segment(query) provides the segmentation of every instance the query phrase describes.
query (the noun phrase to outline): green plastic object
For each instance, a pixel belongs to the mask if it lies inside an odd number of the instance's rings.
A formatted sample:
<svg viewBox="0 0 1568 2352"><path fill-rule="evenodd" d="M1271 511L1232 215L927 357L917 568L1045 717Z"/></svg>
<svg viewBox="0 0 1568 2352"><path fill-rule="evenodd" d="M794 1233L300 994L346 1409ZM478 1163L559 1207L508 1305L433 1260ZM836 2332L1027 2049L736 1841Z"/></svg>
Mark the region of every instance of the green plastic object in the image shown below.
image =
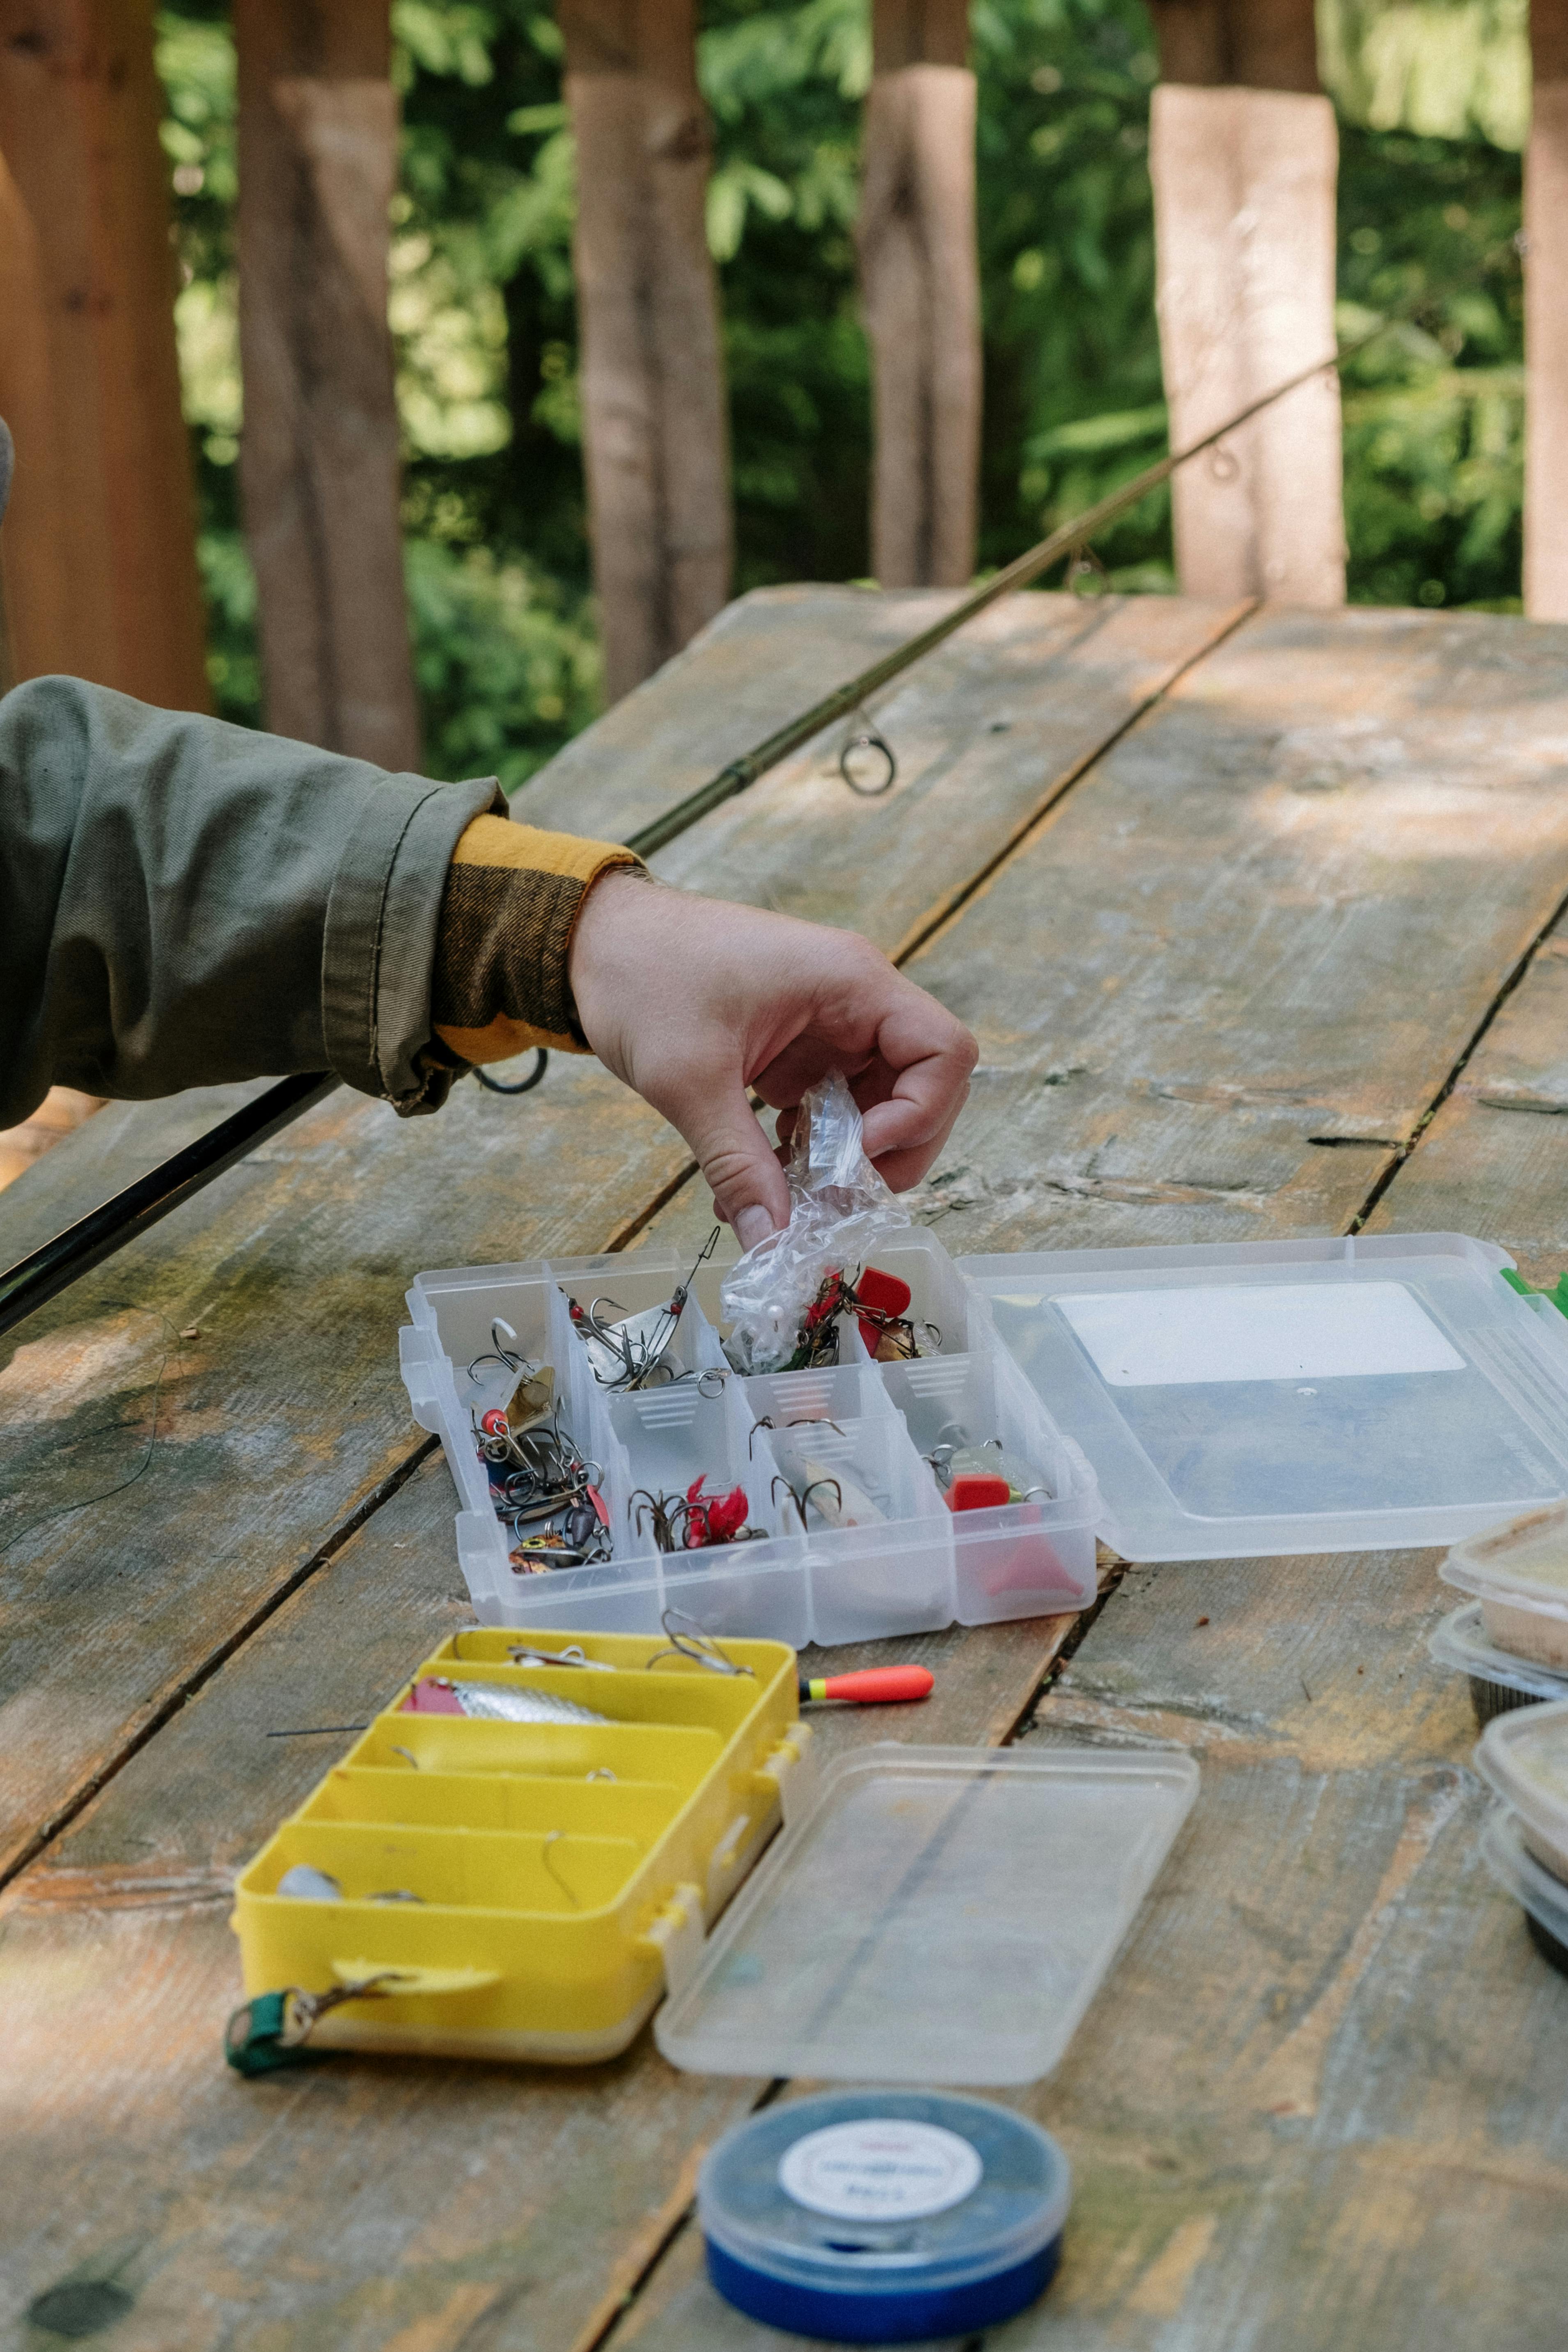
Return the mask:
<svg viewBox="0 0 1568 2352"><path fill-rule="evenodd" d="M228 2065L244 2077L249 2078L317 2062L323 2053L308 2048L301 2039L285 2040L290 2026L289 2009L291 1996L289 1991L272 1991L257 1997L231 2014L225 2032L225 2053Z"/></svg>
<svg viewBox="0 0 1568 2352"><path fill-rule="evenodd" d="M1564 1317L1568 1318L1568 1267L1560 1273L1555 1284L1550 1287L1531 1285L1512 1268L1503 1268L1500 1273L1504 1282L1520 1295L1542 1297Z"/></svg>

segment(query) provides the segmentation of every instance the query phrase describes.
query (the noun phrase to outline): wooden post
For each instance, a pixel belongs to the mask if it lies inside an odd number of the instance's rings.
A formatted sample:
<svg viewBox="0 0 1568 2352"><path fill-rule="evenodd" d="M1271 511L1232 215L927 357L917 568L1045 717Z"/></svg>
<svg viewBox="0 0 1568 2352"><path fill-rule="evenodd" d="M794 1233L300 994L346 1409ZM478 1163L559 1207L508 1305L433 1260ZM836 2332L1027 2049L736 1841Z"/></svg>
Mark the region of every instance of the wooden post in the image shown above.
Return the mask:
<svg viewBox="0 0 1568 2352"><path fill-rule="evenodd" d="M388 209L396 175L396 100L391 83L388 0L235 0L239 93L239 278L244 414L240 467L247 533L256 573L268 722L276 731L403 771L419 766L419 725L409 648L399 509L399 439L387 307Z"/></svg>
<svg viewBox="0 0 1568 2352"><path fill-rule="evenodd" d="M207 707L204 614L195 559L195 505L172 317L176 283L152 39L152 11L143 0L0 0L0 405L17 443L16 484L0 547L12 665L18 678L56 671L81 676L169 708Z"/></svg>
<svg viewBox="0 0 1568 2352"><path fill-rule="evenodd" d="M561 0L566 94L577 149L578 208L574 247L579 310L586 478L608 697L616 700L678 651L727 601L732 558L726 407L716 284L706 239L705 209L711 134L696 80L694 0Z"/></svg>
<svg viewBox="0 0 1568 2352"><path fill-rule="evenodd" d="M982 382L979 279L975 222L975 80L968 67L968 0L873 0L874 71L865 110L862 194L857 236L864 314L874 369L874 453L871 510L872 570L883 587L966 583L974 569Z"/></svg>
<svg viewBox="0 0 1568 2352"><path fill-rule="evenodd" d="M1331 104L1318 88L1312 0L1152 0L1164 77L1152 100L1150 156L1155 199L1158 312L1173 448L1196 438L1249 401L1334 351L1337 132ZM1312 607L1342 604L1345 595L1341 407L1337 376L1316 378L1173 478L1175 562L1184 593L1229 600L1251 594Z"/></svg>
<svg viewBox="0 0 1568 2352"><path fill-rule="evenodd" d="M1568 0L1532 0L1530 9L1533 96L1524 186L1526 346L1526 423L1523 594L1526 614L1538 619L1568 620Z"/></svg>

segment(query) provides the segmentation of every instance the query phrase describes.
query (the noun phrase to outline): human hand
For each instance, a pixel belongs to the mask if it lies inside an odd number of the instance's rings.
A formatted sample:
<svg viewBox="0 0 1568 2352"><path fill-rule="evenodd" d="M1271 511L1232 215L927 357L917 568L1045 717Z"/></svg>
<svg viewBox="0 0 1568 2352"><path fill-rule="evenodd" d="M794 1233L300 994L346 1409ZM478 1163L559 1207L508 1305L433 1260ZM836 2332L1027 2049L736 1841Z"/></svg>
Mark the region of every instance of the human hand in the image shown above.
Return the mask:
<svg viewBox="0 0 1568 2352"><path fill-rule="evenodd" d="M786 1140L803 1093L828 1071L842 1070L863 1113L865 1150L893 1190L916 1184L939 1153L963 1104L978 1050L971 1033L933 998L902 976L880 951L857 934L669 888L623 870L607 873L593 887L577 919L568 971L581 1026L597 1057L673 1124L692 1148L720 1210L747 1249L788 1222L788 1183L747 1099L750 1087L781 1113L777 1132Z"/></svg>

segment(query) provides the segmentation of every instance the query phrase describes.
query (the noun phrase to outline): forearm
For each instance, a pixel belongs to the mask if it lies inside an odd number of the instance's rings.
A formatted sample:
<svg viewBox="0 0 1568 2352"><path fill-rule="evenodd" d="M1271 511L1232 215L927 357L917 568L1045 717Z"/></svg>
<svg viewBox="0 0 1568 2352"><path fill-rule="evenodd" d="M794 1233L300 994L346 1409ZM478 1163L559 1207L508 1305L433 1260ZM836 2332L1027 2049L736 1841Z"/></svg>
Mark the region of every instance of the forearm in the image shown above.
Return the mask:
<svg viewBox="0 0 1568 2352"><path fill-rule="evenodd" d="M247 1076L323 1068L406 1109L434 1107L451 1077L428 1063L430 975L448 860L471 818L503 803L493 782L441 785L196 716L156 710L77 680L47 677L16 688L0 707L0 1125L26 1117L53 1082L131 1099Z"/></svg>
<svg viewBox="0 0 1568 2352"><path fill-rule="evenodd" d="M324 1068L407 1113L438 1108L459 1068L539 1044L586 1051L569 986L569 954L584 894L605 869L637 862L619 847L510 824L494 781L441 785L197 716L156 710L79 681L53 677L19 688L0 704L0 1124L25 1118L52 1083L132 1099L247 1076Z"/></svg>

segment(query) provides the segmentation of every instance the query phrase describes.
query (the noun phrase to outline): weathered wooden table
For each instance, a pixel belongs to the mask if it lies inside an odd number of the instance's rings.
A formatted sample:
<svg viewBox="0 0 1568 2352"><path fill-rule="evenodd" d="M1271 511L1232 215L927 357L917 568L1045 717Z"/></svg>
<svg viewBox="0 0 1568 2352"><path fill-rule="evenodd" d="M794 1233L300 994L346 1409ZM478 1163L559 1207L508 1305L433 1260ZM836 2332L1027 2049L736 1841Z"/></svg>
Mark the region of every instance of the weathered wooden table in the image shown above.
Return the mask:
<svg viewBox="0 0 1568 2352"><path fill-rule="evenodd" d="M26 1326L0 1378L5 1639L0 1728L0 2339L35 2348L100 2332L114 2351L566 2352L776 2344L711 2295L688 2214L696 2156L765 2085L675 2075L644 2037L622 2063L581 2074L350 2060L247 2085L223 2067L218 2037L237 1990L229 1876L321 1772L331 1742L268 1740L272 1727L359 1720L465 1612L445 1467L410 1425L395 1365L402 1289L417 1267L614 1247L707 1217L679 1139L593 1066L561 1066L521 1105L464 1088L440 1118L410 1123L344 1092ZM901 762L887 800L851 799L818 745L677 844L658 862L676 879L865 929L976 1026L984 1051L971 1108L917 1204L955 1251L1451 1227L1502 1240L1538 1280L1568 1260L1568 631L1510 620L1356 611L1329 616L1028 595L995 610L914 674L879 711ZM1043 2305L989 2338L995 2346L1198 2352L1469 2345L1559 2352L1568 2276L1568 1996L1479 1864L1466 1689L1428 1664L1424 1638L1447 1597L1426 1553L1129 1569L1063 1667L1069 1620L951 1632L918 1643L938 1682L919 1719L845 1713L822 1739L1183 1741L1205 1776L1189 1828L1057 2076L1021 2101L1061 2137L1078 2175L1064 2272ZM535 780L519 813L624 834L916 621L931 600L801 588L749 600ZM190 1100L101 1116L0 1199L3 1263L215 1115Z"/></svg>

